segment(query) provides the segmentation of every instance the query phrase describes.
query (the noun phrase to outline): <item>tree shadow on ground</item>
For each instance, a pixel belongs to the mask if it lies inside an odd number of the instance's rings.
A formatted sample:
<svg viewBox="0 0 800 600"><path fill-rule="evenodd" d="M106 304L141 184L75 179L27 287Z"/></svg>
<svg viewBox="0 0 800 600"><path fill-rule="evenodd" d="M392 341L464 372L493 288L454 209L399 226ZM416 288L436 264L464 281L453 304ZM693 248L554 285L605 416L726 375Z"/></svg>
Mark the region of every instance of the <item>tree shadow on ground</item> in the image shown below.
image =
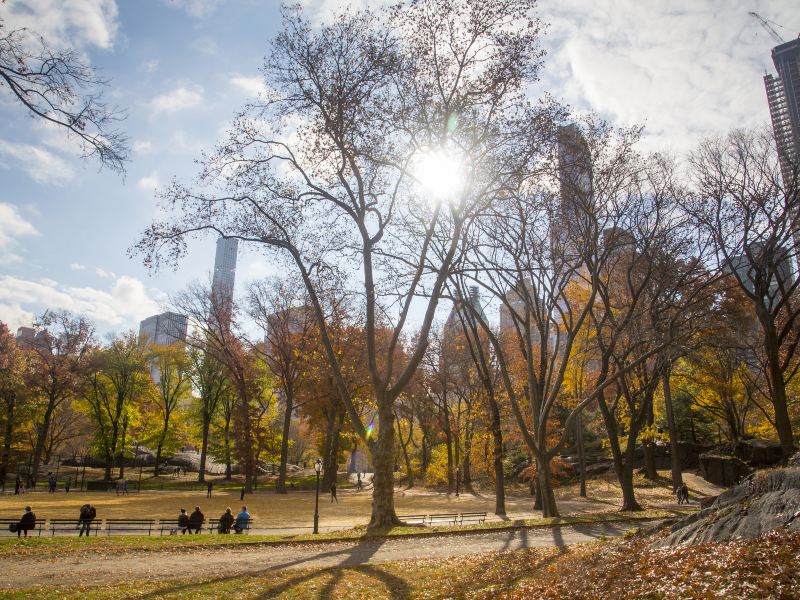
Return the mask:
<svg viewBox="0 0 800 600"><path fill-rule="evenodd" d="M317 595L320 600L332 600L338 582L346 571L354 571L374 578L384 584L391 598L399 600L410 597L410 588L405 580L366 563L374 556L386 540L377 539L362 541L350 547L308 556L282 563L270 565L260 570L191 582L177 581L170 585L162 587L137 597L141 599L151 599L167 597L171 594L185 594L197 593L206 585L220 585L235 581L243 581L286 569L299 567L306 562L343 557L338 564L320 567L311 571L299 574L253 597L260 599L273 598L315 578L329 576L328 580Z"/></svg>

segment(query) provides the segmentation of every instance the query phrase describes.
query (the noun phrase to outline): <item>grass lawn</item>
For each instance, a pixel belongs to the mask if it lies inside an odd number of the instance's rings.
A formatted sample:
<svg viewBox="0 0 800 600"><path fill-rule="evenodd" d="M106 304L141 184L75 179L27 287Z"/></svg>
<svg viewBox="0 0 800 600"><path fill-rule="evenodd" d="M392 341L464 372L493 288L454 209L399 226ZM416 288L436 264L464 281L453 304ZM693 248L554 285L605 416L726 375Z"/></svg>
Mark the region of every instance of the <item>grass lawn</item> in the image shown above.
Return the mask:
<svg viewBox="0 0 800 600"><path fill-rule="evenodd" d="M388 530L367 532L363 527L329 533L292 535L239 535L121 536L107 537L102 535L86 538L71 536L22 538L12 537L0 539L0 558L8 556L56 556L101 554L105 555L116 554L123 555L128 552L137 551L153 552L186 549L222 548L226 547L282 545L294 543L325 543L335 541L352 541L373 538L455 535L478 531L492 531L519 528L534 528L591 523L662 519L687 514L688 511L666 510L649 510L640 512L624 512L585 514L568 517L513 520L461 526L425 527L415 526L395 527Z"/></svg>
<svg viewBox="0 0 800 600"><path fill-rule="evenodd" d="M542 548L456 557L447 559L402 561L373 565L270 572L266 575L228 577L214 573L185 582L119 582L109 586L42 592L24 591L5 593L4 598L85 598L89 599L160 598L304 599L309 598L354 600L359 599L452 598L489 599L568 598L613 598L618 599L651 598L678 599L689 598L723 598L727 600L800 597L800 572L795 565L800 549L800 534L776 532L762 539L663 549L650 549L651 539L636 535L629 538L578 545L567 548Z"/></svg>

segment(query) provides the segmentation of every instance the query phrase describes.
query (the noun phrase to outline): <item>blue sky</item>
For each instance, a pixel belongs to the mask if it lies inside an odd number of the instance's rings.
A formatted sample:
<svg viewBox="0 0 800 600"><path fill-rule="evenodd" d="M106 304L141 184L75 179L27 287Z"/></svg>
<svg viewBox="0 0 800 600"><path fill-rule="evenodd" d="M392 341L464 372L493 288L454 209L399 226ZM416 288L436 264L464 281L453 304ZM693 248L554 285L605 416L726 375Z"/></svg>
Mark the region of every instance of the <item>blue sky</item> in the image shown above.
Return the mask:
<svg viewBox="0 0 800 600"><path fill-rule="evenodd" d="M101 73L112 80L108 95L129 112L124 127L132 142L132 159L124 178L77 159L75 151L62 134L29 118L1 87L0 94L0 319L17 328L46 308L66 308L94 318L101 333L135 327L189 281L206 278L213 264L214 240L196 243L179 271L151 275L125 252L156 213L154 190L174 177L189 178L195 171L193 160L217 140L236 111L261 85L258 71L279 21L278 0L7 0L0 9L8 27L27 26L41 33L51 44L76 46ZM800 32L800 4L792 0L595 0L540 0L539 17L550 23L545 72L532 95L546 91L582 110L596 110L615 124L647 123L645 147L682 154L703 136L739 126L757 126L769 120L761 75L772 68L769 52L774 42L747 14L751 9L789 28L779 32L788 40ZM272 271L267 261L247 249L240 255L237 288ZM301 0L315 22L346 3L339 0Z"/></svg>

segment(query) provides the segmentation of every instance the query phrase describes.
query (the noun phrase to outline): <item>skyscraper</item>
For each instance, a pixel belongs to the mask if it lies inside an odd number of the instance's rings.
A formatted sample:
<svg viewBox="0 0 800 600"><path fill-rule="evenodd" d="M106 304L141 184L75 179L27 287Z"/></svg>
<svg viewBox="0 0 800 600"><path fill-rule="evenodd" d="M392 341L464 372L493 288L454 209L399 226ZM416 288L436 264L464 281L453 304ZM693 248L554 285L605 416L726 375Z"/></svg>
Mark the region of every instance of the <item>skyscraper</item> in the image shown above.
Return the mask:
<svg viewBox="0 0 800 600"><path fill-rule="evenodd" d="M591 214L590 205L593 193L592 182L593 175L591 151L579 127L573 123L559 128L558 133L558 158L560 203L550 225L550 232L552 251L556 253L563 253L565 260L570 261L577 259L580 250L576 242L586 236L586 215Z"/></svg>
<svg viewBox="0 0 800 600"><path fill-rule="evenodd" d="M238 247L238 239L221 237L217 239L214 269L212 283L212 294L215 300L228 310L232 304L233 298Z"/></svg>
<svg viewBox="0 0 800 600"><path fill-rule="evenodd" d="M172 312L165 312L147 318L140 322L140 326L139 335L142 340L156 345L165 346L180 341L186 341L188 329L188 319L186 315L182 315Z"/></svg>
<svg viewBox="0 0 800 600"><path fill-rule="evenodd" d="M768 73L764 78L772 124L777 145L784 184L788 186L798 174L798 157L800 157L800 39L796 39L772 48L772 57L777 73L777 77Z"/></svg>

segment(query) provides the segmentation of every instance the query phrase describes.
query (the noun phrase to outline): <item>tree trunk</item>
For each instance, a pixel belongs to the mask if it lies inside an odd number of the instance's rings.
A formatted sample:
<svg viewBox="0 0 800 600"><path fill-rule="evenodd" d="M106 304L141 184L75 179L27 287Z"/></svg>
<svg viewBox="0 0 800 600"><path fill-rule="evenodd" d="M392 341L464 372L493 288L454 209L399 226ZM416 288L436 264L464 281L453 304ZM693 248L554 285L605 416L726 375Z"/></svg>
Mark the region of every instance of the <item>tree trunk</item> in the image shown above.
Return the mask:
<svg viewBox="0 0 800 600"><path fill-rule="evenodd" d="M633 484L633 454L634 444L630 443L632 438L635 442L632 432L629 436L629 446L625 453L630 455L630 460L625 461L620 447L616 424L605 400L605 396L602 392L598 397L598 403L607 429L609 444L611 449L614 467L623 496L623 504L620 511L640 511L641 508L636 500Z"/></svg>
<svg viewBox="0 0 800 600"><path fill-rule="evenodd" d="M465 489L471 491L471 461L472 439L472 428L469 421L465 425L465 430L463 454L462 465L462 471L463 477L462 479Z"/></svg>
<svg viewBox="0 0 800 600"><path fill-rule="evenodd" d="M646 478L653 481L657 480L658 475L657 474L655 454L655 445L653 439L648 439L643 445L644 452L645 474ZM646 411L646 424L648 427L652 427L654 423L654 415L652 399L649 402L649 406Z"/></svg>
<svg viewBox="0 0 800 600"><path fill-rule="evenodd" d="M336 412L333 407L326 413L327 421L326 436L324 445L323 456L322 490L328 490L332 482L330 468L330 458L332 450L336 417Z"/></svg>
<svg viewBox="0 0 800 600"><path fill-rule="evenodd" d="M293 406L293 390L284 390L285 401L286 405L285 410L281 444L280 461L279 465L278 478L276 484L276 493L286 494L286 474L288 458L289 443L289 439Z"/></svg>
<svg viewBox="0 0 800 600"><path fill-rule="evenodd" d="M55 399L50 398L41 423L37 425L37 437L33 456L32 467L29 480L34 481L38 479L38 475L42 454L47 438L51 424L52 416L55 405Z"/></svg>
<svg viewBox="0 0 800 600"><path fill-rule="evenodd" d="M582 422L582 412L578 412L576 416L576 438L578 455L579 469L580 487L579 496L584 498L587 496L586 489L586 470L584 446L584 434Z"/></svg>
<svg viewBox="0 0 800 600"><path fill-rule="evenodd" d="M129 424L128 417L126 416L123 421L122 433L121 435L118 453L119 457L119 473L118 478L121 479L124 477L125 468L124 459L125 446L127 433L127 429Z"/></svg>
<svg viewBox="0 0 800 600"><path fill-rule="evenodd" d="M205 483L205 474L207 461L208 441L210 425L210 416L204 410L202 428L202 435L200 459L198 478L199 483Z"/></svg>
<svg viewBox="0 0 800 600"><path fill-rule="evenodd" d="M169 417L168 413L164 420L163 425L162 431L157 444L156 461L154 475L157 476L160 474L160 464L163 446L168 431L169 421Z"/></svg>
<svg viewBox="0 0 800 600"><path fill-rule="evenodd" d="M781 359L778 338L772 317L763 306L756 305L756 313L762 325L762 330L764 334L764 346L767 359L767 368L772 390L772 402L775 414L775 426L782 449L784 460L789 458L795 453L794 441L788 409L786 395L786 387L783 373L780 366Z"/></svg>
<svg viewBox="0 0 800 600"><path fill-rule="evenodd" d="M670 368L667 366L662 375L662 381L663 393L667 418L670 442L670 455L671 473L673 489L676 489L683 484L682 473L678 444L678 433L674 415L674 410L672 401L670 381Z"/></svg>
<svg viewBox="0 0 800 600"><path fill-rule="evenodd" d="M560 516L558 510L555 498L552 482L552 473L550 467L550 461L546 458L541 458L537 457L537 479L540 487L538 487L542 504L542 516L546 518Z"/></svg>
<svg viewBox="0 0 800 600"><path fill-rule="evenodd" d="M225 471L225 480L231 481L232 477L232 453L230 435L231 415L227 416L224 431L225 461L226 468Z"/></svg>
<svg viewBox="0 0 800 600"><path fill-rule="evenodd" d="M502 516L506 515L504 484L503 459L503 443L499 407L492 394L489 399L489 403L491 415L491 427L493 442L493 456L495 480L495 515Z"/></svg>
<svg viewBox="0 0 800 600"><path fill-rule="evenodd" d="M400 524L394 509L394 415L391 402L384 398L378 398L378 427L377 438L369 446L374 467L372 510L371 518L368 528L373 530L391 527Z"/></svg>
<svg viewBox="0 0 800 600"><path fill-rule="evenodd" d="M16 395L13 391L9 391L5 399L6 411L6 419L2 455L0 462L0 481L5 482L9 465L12 445L14 424L16 399Z"/></svg>

